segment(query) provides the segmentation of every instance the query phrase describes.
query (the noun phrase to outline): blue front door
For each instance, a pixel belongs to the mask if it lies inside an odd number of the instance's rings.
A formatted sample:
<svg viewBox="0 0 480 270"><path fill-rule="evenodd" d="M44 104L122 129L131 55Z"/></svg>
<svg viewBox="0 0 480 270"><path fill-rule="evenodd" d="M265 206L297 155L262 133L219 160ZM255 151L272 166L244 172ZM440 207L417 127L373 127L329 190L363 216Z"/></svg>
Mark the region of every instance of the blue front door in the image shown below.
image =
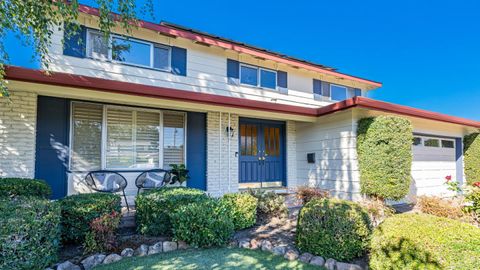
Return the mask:
<svg viewBox="0 0 480 270"><path fill-rule="evenodd" d="M250 119L241 119L240 123L239 142L240 154L239 158L240 166L240 183L259 183L278 182L285 185L285 161L284 122Z"/></svg>

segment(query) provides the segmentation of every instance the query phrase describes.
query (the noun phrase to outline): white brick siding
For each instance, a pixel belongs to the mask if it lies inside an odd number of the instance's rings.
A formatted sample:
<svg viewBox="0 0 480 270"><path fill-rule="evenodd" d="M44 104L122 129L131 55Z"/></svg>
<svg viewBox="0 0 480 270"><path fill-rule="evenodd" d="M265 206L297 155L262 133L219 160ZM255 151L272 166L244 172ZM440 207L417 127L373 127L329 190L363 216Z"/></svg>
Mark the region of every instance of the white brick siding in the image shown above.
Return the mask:
<svg viewBox="0 0 480 270"><path fill-rule="evenodd" d="M0 97L0 177L17 177L34 178L35 156L36 115L37 101L37 95L34 93L10 90L10 101L6 98Z"/></svg>
<svg viewBox="0 0 480 270"><path fill-rule="evenodd" d="M233 137L228 138L226 129L229 125L229 113L209 112L207 114L207 191L214 196L219 196L226 193L229 193L238 191L238 133L238 115L230 114L230 125L234 130ZM228 169L230 165L230 170Z"/></svg>
<svg viewBox="0 0 480 270"><path fill-rule="evenodd" d="M297 185L297 163L296 140L296 123L293 121L287 121L286 126L286 158L287 184L288 188L295 188Z"/></svg>

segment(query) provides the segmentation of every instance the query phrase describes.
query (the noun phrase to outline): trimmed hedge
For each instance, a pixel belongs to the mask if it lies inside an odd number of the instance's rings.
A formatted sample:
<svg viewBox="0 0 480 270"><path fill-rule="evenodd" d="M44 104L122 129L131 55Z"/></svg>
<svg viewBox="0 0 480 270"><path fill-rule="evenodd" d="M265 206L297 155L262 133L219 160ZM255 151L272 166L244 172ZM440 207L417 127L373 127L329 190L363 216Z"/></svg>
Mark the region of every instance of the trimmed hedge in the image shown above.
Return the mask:
<svg viewBox="0 0 480 270"><path fill-rule="evenodd" d="M43 180L22 178L0 178L0 197L11 197L15 196L36 197L48 199L51 194L51 189L49 185Z"/></svg>
<svg viewBox="0 0 480 270"><path fill-rule="evenodd" d="M43 199L33 198L21 198L19 197L12 200L4 198L0 200L0 269L43 269L57 261L57 255L60 244L61 231L60 222L60 208L58 203L53 203Z"/></svg>
<svg viewBox="0 0 480 270"><path fill-rule="evenodd" d="M362 193L378 198L385 199L399 200L403 198L408 194L411 180L412 152L413 129L410 121L404 118L393 116L380 116L373 118L366 118L358 120L357 139L357 149L360 172L361 184L361 189Z"/></svg>
<svg viewBox="0 0 480 270"><path fill-rule="evenodd" d="M375 270L384 269L480 269L480 229L468 224L447 218L443 218L425 214L401 214L388 218L374 231L371 246L371 252L370 267Z"/></svg>
<svg viewBox="0 0 480 270"><path fill-rule="evenodd" d="M85 236L90 230L90 225L93 220L103 215L110 214L114 211L120 213L121 211L121 197L115 194L105 193L86 193L84 194L72 195L59 200L61 206L62 218L62 241L66 242L83 243Z"/></svg>
<svg viewBox="0 0 480 270"><path fill-rule="evenodd" d="M230 208L226 205L221 203L216 199L208 199L194 202L189 204L179 205L177 210L171 214L171 221L173 228L174 239L184 241L190 245L197 247L206 247L221 246L226 244L234 232L234 223L229 214Z"/></svg>
<svg viewBox="0 0 480 270"><path fill-rule="evenodd" d="M296 243L297 247L303 252L308 252L317 255L342 261L348 261L361 256L366 253L369 243L369 239L372 230L368 213L360 206L354 202L335 199L326 199L313 199L302 207L298 220Z"/></svg>
<svg viewBox="0 0 480 270"><path fill-rule="evenodd" d="M464 169L466 177L467 183L471 185L472 184L480 181L480 133L473 133L464 137L463 143L464 145Z"/></svg>
<svg viewBox="0 0 480 270"><path fill-rule="evenodd" d="M149 190L142 193L137 196L135 201L136 205L136 218L137 228L140 233L143 234L155 236L165 236L172 235L172 227L170 217L180 206L195 202L206 200L208 197L203 190L181 187L172 187L170 188L164 188L156 190Z"/></svg>
<svg viewBox="0 0 480 270"><path fill-rule="evenodd" d="M232 219L234 224L235 230L239 230L244 229L250 227L254 225L256 221L258 199L251 195L247 193L234 193L230 194L225 194L219 201L226 206L229 211L229 215Z"/></svg>
<svg viewBox="0 0 480 270"><path fill-rule="evenodd" d="M249 189L247 192L258 200L257 209L257 223L264 223L268 222L271 218L275 217L280 218L284 218L288 216L288 211L287 207L285 203L285 197L276 193L272 191L269 191L257 189Z"/></svg>

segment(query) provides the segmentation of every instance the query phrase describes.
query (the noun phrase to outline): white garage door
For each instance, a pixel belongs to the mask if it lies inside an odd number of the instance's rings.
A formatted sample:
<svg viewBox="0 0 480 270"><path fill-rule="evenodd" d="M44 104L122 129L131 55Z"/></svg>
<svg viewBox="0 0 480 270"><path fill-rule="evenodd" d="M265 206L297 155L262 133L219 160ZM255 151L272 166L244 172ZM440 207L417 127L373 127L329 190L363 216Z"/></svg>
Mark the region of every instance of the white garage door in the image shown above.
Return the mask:
<svg viewBox="0 0 480 270"><path fill-rule="evenodd" d="M410 195L439 195L439 196L451 194L446 185L444 184L446 180L446 176L452 176L452 181L456 181L456 162L455 139L450 139L426 136L416 136L415 134L413 145L413 156L412 173L413 181Z"/></svg>

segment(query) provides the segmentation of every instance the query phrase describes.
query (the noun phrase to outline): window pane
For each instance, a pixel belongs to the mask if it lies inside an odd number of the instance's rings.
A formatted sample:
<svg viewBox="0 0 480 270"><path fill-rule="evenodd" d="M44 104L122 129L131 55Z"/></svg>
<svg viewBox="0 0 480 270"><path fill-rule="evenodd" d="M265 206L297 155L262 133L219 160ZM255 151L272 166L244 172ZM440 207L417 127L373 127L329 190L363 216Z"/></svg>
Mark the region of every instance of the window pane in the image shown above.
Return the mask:
<svg viewBox="0 0 480 270"><path fill-rule="evenodd" d="M271 88L272 89L276 89L276 73L271 71L261 69L260 72L261 83L261 87Z"/></svg>
<svg viewBox="0 0 480 270"><path fill-rule="evenodd" d="M244 84L252 85L253 86L257 86L258 84L258 69L253 67L243 66L241 66L241 75L240 82Z"/></svg>
<svg viewBox="0 0 480 270"><path fill-rule="evenodd" d="M101 144L102 122L103 107L101 105L82 103L72 103L72 112L73 120L72 118L73 129L72 134L73 138L72 142L71 165L71 170L78 171L88 171L100 169L101 165Z"/></svg>
<svg viewBox="0 0 480 270"><path fill-rule="evenodd" d="M150 45L148 44L138 42L131 40L127 40L122 38L114 37L112 44L112 59L117 61L134 64L146 66L150 66Z"/></svg>
<svg viewBox="0 0 480 270"><path fill-rule="evenodd" d="M442 143L442 147L445 148L454 148L454 142L450 140L443 140L441 141Z"/></svg>
<svg viewBox="0 0 480 270"><path fill-rule="evenodd" d="M107 138L106 161L106 168L130 168L134 166L133 141L133 111L128 110L108 109L107 114Z"/></svg>
<svg viewBox="0 0 480 270"><path fill-rule="evenodd" d="M413 141L413 145L418 146L416 145L421 145L422 143L422 138L420 137L414 137Z"/></svg>
<svg viewBox="0 0 480 270"><path fill-rule="evenodd" d="M341 101L346 99L347 97L347 89L344 87L333 85L331 85L331 98L332 100Z"/></svg>
<svg viewBox="0 0 480 270"><path fill-rule="evenodd" d="M108 43L104 38L103 34L96 32L88 31L89 37L89 49L88 56L94 58L104 59L108 59Z"/></svg>
<svg viewBox="0 0 480 270"><path fill-rule="evenodd" d="M163 168L169 168L171 164L184 164L184 139L185 141L184 132L184 114L175 112L164 112L163 117L164 126L163 131L163 138L164 142L163 149L164 161Z"/></svg>
<svg viewBox="0 0 480 270"><path fill-rule="evenodd" d="M140 168L159 168L159 144L160 114L157 112L153 112L137 111L136 115L135 154L135 167Z"/></svg>
<svg viewBox="0 0 480 270"><path fill-rule="evenodd" d="M425 146L430 147L439 147L439 140L437 139L425 139L424 144Z"/></svg>
<svg viewBox="0 0 480 270"><path fill-rule="evenodd" d="M154 68L160 69L167 70L170 68L169 65L169 50L168 48L160 47L155 47L154 50Z"/></svg>

